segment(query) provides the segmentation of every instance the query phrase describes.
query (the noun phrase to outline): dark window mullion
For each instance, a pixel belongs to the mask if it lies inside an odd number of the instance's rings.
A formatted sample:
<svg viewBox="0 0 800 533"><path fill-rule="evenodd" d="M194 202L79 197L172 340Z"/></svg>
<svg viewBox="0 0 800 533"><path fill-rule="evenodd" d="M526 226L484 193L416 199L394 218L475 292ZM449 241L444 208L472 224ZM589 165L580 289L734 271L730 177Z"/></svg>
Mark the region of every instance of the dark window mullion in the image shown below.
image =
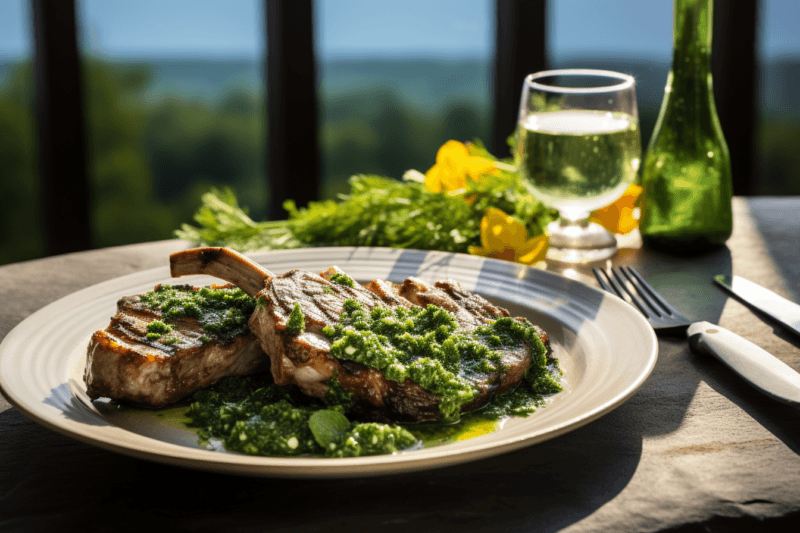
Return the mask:
<svg viewBox="0 0 800 533"><path fill-rule="evenodd" d="M37 126L39 172L46 250L48 256L91 248L90 209L90 189L88 181L80 63L77 45L75 7L75 0L32 0L35 46L36 120Z"/></svg>
<svg viewBox="0 0 800 533"><path fill-rule="evenodd" d="M712 46L712 70L715 100L720 122L730 151L734 191L735 195L749 195L755 192L755 168L754 164L757 115L757 105L756 91L758 79L757 57L756 53L758 1L718 1L714 3Z"/></svg>
<svg viewBox="0 0 800 533"><path fill-rule="evenodd" d="M318 197L320 181L320 164L316 91L317 82L314 52L312 0L266 0L267 54L266 82L267 92L267 167L269 187L269 216L272 220L285 218L285 212L282 206L284 201L292 198L302 207Z"/></svg>
<svg viewBox="0 0 800 533"><path fill-rule="evenodd" d="M494 154L501 158L509 154L507 139L514 131L516 127L522 83L526 75L545 69L546 63L545 43L546 11L546 0L496 0L496 22L494 80L494 128L492 148Z"/></svg>

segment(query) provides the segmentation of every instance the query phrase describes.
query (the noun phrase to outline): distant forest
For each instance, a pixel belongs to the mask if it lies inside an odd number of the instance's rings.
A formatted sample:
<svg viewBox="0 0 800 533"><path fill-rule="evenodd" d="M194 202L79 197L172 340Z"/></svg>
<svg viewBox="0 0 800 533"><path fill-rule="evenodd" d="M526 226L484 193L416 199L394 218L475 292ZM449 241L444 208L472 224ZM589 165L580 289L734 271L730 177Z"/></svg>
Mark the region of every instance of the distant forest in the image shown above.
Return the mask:
<svg viewBox="0 0 800 533"><path fill-rule="evenodd" d="M164 77L164 65L119 64L96 60L85 61L84 82L91 189L93 245L99 247L171 238L175 229L191 219L200 202L200 195L212 187L230 186L256 221L264 217L267 197L265 149L264 98L258 84L248 86L240 78L215 95L204 93L204 79L197 80L186 93L176 88L173 77ZM455 99L427 107L404 99L392 86L357 86L353 92L336 93L322 106L321 139L324 180L323 199L347 191L347 179L354 173L372 173L398 178L411 167L424 171L434 163L437 148L449 139L489 138L492 119L487 103ZM0 234L0 264L42 256L43 252L36 167L33 77L30 62L5 67L0 88L0 179L3 189L0 223L15 230Z"/></svg>
<svg viewBox="0 0 800 533"><path fill-rule="evenodd" d="M251 62L156 61L150 62L110 62L94 58L85 60L84 85L92 201L93 246L99 247L170 238L177 227L191 220L201 194L211 187L230 186L257 221L264 217L267 195L265 149L268 134L264 126L264 98L258 65ZM372 173L398 178L411 167L423 172L434 163L437 148L447 140L491 139L493 119L490 98L491 66L485 61L429 61L346 61L320 65L321 144L324 186L320 196L327 199L347 190L347 177L357 173ZM0 64L0 180L4 193L0 202L0 221L6 229L0 236L0 264L39 257L43 254L38 200L32 70L29 61ZM762 117L759 134L761 174L769 176L759 192L769 194L800 194L800 116L784 112ZM618 65L616 69L634 73L639 85L639 112L645 146L657 115L668 65L645 63ZM800 109L796 102L777 101L778 109ZM602 68L615 68L607 61Z"/></svg>

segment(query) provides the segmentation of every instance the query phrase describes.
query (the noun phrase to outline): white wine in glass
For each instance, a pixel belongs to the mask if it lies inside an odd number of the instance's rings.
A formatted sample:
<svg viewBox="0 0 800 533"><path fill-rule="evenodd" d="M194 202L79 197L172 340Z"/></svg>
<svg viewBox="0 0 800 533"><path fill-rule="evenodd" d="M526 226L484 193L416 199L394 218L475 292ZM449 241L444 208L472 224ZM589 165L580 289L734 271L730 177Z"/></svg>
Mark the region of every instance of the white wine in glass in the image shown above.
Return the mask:
<svg viewBox="0 0 800 533"><path fill-rule="evenodd" d="M636 179L641 153L641 145L633 77L608 71L578 70L544 71L528 76L523 87L517 134L516 160L519 171L536 197L546 205L558 210L561 219L547 226L551 244L546 258L569 263L586 262L605 259L616 252L616 240L606 229L588 221L591 211L615 202Z"/></svg>

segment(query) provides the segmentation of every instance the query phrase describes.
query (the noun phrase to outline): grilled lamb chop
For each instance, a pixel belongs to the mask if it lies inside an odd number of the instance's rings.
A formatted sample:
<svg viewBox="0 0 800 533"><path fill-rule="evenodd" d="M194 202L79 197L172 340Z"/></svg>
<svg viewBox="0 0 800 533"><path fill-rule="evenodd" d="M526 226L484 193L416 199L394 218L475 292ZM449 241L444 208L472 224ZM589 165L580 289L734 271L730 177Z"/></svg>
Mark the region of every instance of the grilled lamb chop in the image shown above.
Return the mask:
<svg viewBox="0 0 800 533"><path fill-rule="evenodd" d="M421 422L441 420L439 397L408 379L401 383L387 379L381 371L351 361L330 356L331 341L322 331L325 326L337 324L344 309L345 300L354 299L368 309L381 305L391 308L436 305L448 311L455 317L460 330L471 331L495 318L510 316L508 311L493 305L481 297L463 290L455 280L432 284L410 277L401 286L379 279L362 286L357 283L352 287L329 281L333 276L342 272L334 266L319 275L294 269L278 277L240 254L224 248L199 248L171 254L171 276L207 274L233 283L260 301L248 324L271 359L271 372L277 385L295 384L308 395L322 398L328 389L327 383L334 375L344 389L355 396L351 408L360 419L387 422ZM501 349L503 369L476 382L479 394L460 409L463 414L486 404L492 396L511 390L520 382L531 361L530 347L524 345L516 349ZM305 316L305 331L296 336L287 330L287 322L296 302ZM538 329L540 338L547 344L546 335Z"/></svg>
<svg viewBox="0 0 800 533"><path fill-rule="evenodd" d="M207 333L194 318L185 317L175 322L169 336L178 340L170 346L158 340L147 340L147 326L154 321L163 319L161 312L141 303L141 295L122 298L118 303L118 309L107 328L94 333L89 344L84 378L89 396L94 399L103 397L131 402L147 407L161 407L180 400L226 376L247 374L260 371L267 360L256 337L249 331L225 339L215 338L205 343L202 337Z"/></svg>

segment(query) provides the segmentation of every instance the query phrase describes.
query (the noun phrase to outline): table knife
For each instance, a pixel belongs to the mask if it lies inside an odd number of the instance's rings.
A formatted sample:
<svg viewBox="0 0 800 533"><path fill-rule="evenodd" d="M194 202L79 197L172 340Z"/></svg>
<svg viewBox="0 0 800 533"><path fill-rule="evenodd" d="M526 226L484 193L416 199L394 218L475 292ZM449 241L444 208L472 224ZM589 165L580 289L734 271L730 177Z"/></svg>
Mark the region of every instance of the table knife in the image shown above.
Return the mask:
<svg viewBox="0 0 800 533"><path fill-rule="evenodd" d="M713 278L715 282L726 289L749 305L772 317L794 333L800 336L800 305L780 296L769 290L738 276L717 275Z"/></svg>
<svg viewBox="0 0 800 533"><path fill-rule="evenodd" d="M746 381L766 395L781 402L800 408L800 374L768 352L751 342L725 329L707 322L697 322L690 325L687 330L688 342L693 351L712 355L738 374Z"/></svg>

